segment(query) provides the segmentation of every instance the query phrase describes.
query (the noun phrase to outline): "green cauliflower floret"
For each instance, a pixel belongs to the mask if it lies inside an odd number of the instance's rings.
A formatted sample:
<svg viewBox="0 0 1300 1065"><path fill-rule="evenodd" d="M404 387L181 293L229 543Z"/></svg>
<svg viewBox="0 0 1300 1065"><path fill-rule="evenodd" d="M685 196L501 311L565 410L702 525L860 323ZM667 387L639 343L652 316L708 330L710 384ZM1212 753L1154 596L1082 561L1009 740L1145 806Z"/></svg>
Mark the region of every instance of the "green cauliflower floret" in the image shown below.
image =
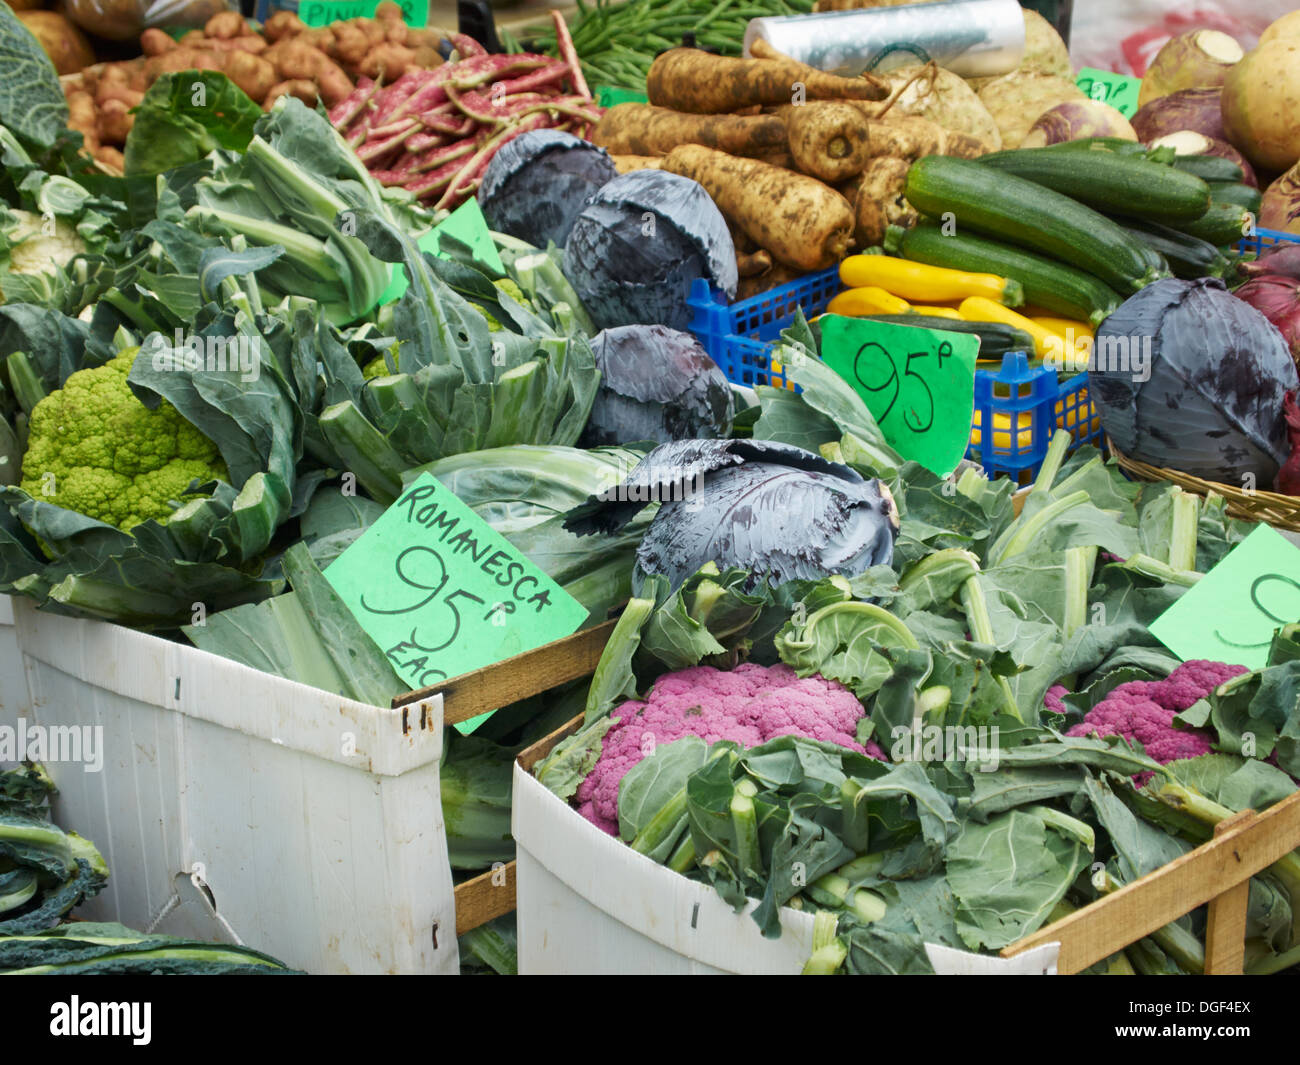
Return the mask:
<svg viewBox="0 0 1300 1065"><path fill-rule="evenodd" d="M187 493L191 481L229 480L229 475L215 445L165 400L152 411L131 392L126 380L139 349L133 347L101 367L73 372L62 387L39 402L32 412L28 448L23 460L21 488L33 498L76 511L127 531L146 520L165 520Z"/></svg>
<svg viewBox="0 0 1300 1065"><path fill-rule="evenodd" d="M476 303L470 302L470 306L474 308L486 321L489 332L501 331L503 326L483 307Z"/></svg>
<svg viewBox="0 0 1300 1065"><path fill-rule="evenodd" d="M503 278L493 282L497 287L507 294L517 302L526 307L531 306L525 294L514 280L510 278Z"/></svg>
<svg viewBox="0 0 1300 1065"><path fill-rule="evenodd" d="M493 282L494 285L525 307L532 307L527 298L516 282L509 278L503 278ZM503 327L485 308L478 304L472 302L469 304L485 318L490 332L502 331Z"/></svg>

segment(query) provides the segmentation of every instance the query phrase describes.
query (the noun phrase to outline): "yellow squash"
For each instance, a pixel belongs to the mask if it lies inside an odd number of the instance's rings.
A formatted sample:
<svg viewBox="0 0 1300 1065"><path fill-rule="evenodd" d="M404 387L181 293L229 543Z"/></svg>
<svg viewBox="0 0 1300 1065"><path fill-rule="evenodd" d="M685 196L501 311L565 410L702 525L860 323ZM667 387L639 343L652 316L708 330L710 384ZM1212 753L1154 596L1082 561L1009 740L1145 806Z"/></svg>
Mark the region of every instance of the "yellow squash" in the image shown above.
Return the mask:
<svg viewBox="0 0 1300 1065"><path fill-rule="evenodd" d="M910 301L917 300L930 304L979 296L1017 306L1024 302L1020 284L992 274L973 273L915 262L883 255L855 255L847 258L840 264L840 279L849 287L876 286Z"/></svg>

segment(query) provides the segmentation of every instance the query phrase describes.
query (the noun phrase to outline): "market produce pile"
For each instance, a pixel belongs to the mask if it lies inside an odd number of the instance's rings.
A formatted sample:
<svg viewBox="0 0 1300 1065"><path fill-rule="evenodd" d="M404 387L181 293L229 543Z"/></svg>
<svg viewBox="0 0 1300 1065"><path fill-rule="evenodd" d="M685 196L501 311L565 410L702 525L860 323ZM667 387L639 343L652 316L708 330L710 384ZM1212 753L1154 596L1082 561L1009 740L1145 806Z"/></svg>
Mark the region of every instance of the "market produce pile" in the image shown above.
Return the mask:
<svg viewBox="0 0 1300 1065"><path fill-rule="evenodd" d="M769 438L799 440L887 482L901 518L891 554L841 576L793 579L725 561L686 577L648 575L627 606L597 668L580 725L535 770L540 781L634 850L713 887L739 909L757 898L753 918L768 936L782 935L781 906L829 913L807 972L908 973L930 971L922 943L993 952L1204 843L1218 821L1243 808L1261 809L1293 793L1300 775L1299 624L1277 631L1267 667L1253 672L1233 663L1179 662L1147 629L1252 529L1226 516L1222 499L1201 500L1171 485L1129 483L1089 448L1065 457L1068 435L1059 434L1017 518L1008 481L989 482L971 471L945 480L872 450L879 433L852 391L793 357L791 373L803 388ZM1300 865L1294 852L1252 881L1246 934L1248 972L1277 972L1300 961ZM1197 910L1095 967L1097 972L1195 973L1204 966L1204 912ZM795 328L783 338L811 356L812 332Z"/></svg>
<svg viewBox="0 0 1300 1065"><path fill-rule="evenodd" d="M1300 263L1294 243L1242 254L1255 219L1293 229L1300 133L1268 101L1296 78L1285 25L1250 51L1193 30L1156 56L1133 122L1076 88L1064 42L1030 11L1020 68L971 83L930 63L848 78L801 65L759 42L742 58L736 32L748 18L798 9L730 0L705 12L688 0L588 7L501 55L462 35L405 27L395 6L316 30L281 12L259 27L231 11L210 11L181 39L141 26L145 58L88 69L62 88L40 48L0 9L0 39L36 73L0 91L0 587L55 613L129 626L378 708L411 688L325 574L421 476L431 475L582 605L587 628L618 618L593 676L499 708L469 734L446 730L439 776L448 857L458 883L510 861L514 759L545 740L536 777L572 807L573 825L707 884L777 937L786 907L819 912L811 972L928 972L924 942L992 953L1190 851L1228 815L1280 802L1300 780L1300 625L1277 617L1266 666L1179 659L1150 628L1254 530L1219 493L1124 477L1115 457L1230 486L1300 494ZM982 361L1023 354L1026 372L1087 373L1087 403L974 420L970 444L980 453L1030 438L1047 448L1020 483L910 462L855 388L823 362L821 323L782 295L763 321L792 320L751 388L735 388L694 332L701 281L723 302L832 269L842 282L826 313L975 335ZM33 769L0 775L0 933L0 971L109 964L124 972L175 947L175 972L198 947L105 925L56 925L108 875L94 847L48 822L48 779ZM1246 968L1275 973L1300 964L1300 852L1251 879ZM1181 974L1205 967L1203 908L1121 951L1095 971ZM458 937L467 970L515 972L513 920L505 916ZM242 972L284 968L257 952L212 947L208 962ZM648 91L648 102L598 108L595 81ZM1077 445L1100 427L1111 453Z"/></svg>

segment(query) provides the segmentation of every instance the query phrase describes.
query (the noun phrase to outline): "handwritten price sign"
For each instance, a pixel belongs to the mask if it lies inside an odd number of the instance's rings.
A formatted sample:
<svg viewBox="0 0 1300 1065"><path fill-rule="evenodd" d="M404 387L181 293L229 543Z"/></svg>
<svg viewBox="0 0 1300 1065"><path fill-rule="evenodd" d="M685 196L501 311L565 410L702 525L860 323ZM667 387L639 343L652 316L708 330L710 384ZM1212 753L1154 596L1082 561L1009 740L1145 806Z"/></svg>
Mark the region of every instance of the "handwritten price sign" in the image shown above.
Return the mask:
<svg viewBox="0 0 1300 1065"><path fill-rule="evenodd" d="M973 384L979 340L971 334L890 324L827 314L820 320L824 361L851 385L867 405L889 442L897 451L943 477L954 470L968 448L973 410Z"/></svg>
<svg viewBox="0 0 1300 1065"><path fill-rule="evenodd" d="M1206 659L1257 668L1265 667L1274 629L1300 620L1300 550L1272 528L1262 524L1150 626L1151 633L1183 660Z"/></svg>
<svg viewBox="0 0 1300 1065"><path fill-rule="evenodd" d="M1107 104L1117 110L1126 118L1131 118L1137 111L1141 79L1131 76L1085 67L1080 69L1075 83L1090 99Z"/></svg>
<svg viewBox="0 0 1300 1065"><path fill-rule="evenodd" d="M414 689L433 685L573 633L588 616L584 608L432 476L426 474L414 481L372 527L326 569L325 577L389 659L396 673ZM463 733L473 731L488 715L456 725Z"/></svg>
<svg viewBox="0 0 1300 1065"><path fill-rule="evenodd" d="M297 7L297 14L308 27L322 27L337 21L361 17L373 17L380 0L301 0ZM397 0L406 24L413 27L422 28L428 24L428 0ZM258 14L264 22L266 16Z"/></svg>

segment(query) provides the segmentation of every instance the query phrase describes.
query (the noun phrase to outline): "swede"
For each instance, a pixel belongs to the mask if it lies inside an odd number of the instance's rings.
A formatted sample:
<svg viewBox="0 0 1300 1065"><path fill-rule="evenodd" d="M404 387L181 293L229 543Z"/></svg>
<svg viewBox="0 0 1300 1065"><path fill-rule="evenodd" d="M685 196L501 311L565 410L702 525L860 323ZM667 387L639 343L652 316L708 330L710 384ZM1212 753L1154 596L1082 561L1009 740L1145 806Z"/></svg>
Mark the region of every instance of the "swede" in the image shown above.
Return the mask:
<svg viewBox="0 0 1300 1065"><path fill-rule="evenodd" d="M1258 188L1258 181L1249 161L1231 145L1221 140L1214 139L1192 130L1180 130L1157 138L1149 142L1151 148L1171 147L1178 156L1211 155L1229 160L1241 167L1243 174L1242 183Z"/></svg>
<svg viewBox="0 0 1300 1065"><path fill-rule="evenodd" d="M1271 183L1264 194L1258 223L1264 228L1300 234L1300 161Z"/></svg>
<svg viewBox="0 0 1300 1065"><path fill-rule="evenodd" d="M1231 70L1223 85L1222 106L1224 126L1229 141L1247 156L1257 168L1278 172L1288 170L1300 157L1300 124L1295 120L1300 111L1300 43L1299 39L1276 39L1253 50Z"/></svg>
<svg viewBox="0 0 1300 1065"><path fill-rule="evenodd" d="M1140 140L1150 141L1162 136L1184 130L1195 131L1215 140L1226 141L1221 112L1221 87L1180 90L1149 102L1138 110L1131 120L1133 128Z"/></svg>
<svg viewBox="0 0 1300 1065"><path fill-rule="evenodd" d="M1186 88L1213 88L1223 84L1229 70L1243 58L1244 51L1238 42L1221 31L1201 29L1182 34L1169 40L1158 52L1143 77L1138 102L1140 108L1153 100Z"/></svg>
<svg viewBox="0 0 1300 1065"><path fill-rule="evenodd" d="M1277 40L1294 39L1300 39L1300 9L1284 15L1280 17L1268 26L1259 38L1259 45L1264 45Z"/></svg>
<svg viewBox="0 0 1300 1065"><path fill-rule="evenodd" d="M1059 104L1040 115L1021 142L1020 148L1037 147L1096 137L1115 137L1136 142L1138 138L1134 129L1118 110L1100 101L1084 100Z"/></svg>

